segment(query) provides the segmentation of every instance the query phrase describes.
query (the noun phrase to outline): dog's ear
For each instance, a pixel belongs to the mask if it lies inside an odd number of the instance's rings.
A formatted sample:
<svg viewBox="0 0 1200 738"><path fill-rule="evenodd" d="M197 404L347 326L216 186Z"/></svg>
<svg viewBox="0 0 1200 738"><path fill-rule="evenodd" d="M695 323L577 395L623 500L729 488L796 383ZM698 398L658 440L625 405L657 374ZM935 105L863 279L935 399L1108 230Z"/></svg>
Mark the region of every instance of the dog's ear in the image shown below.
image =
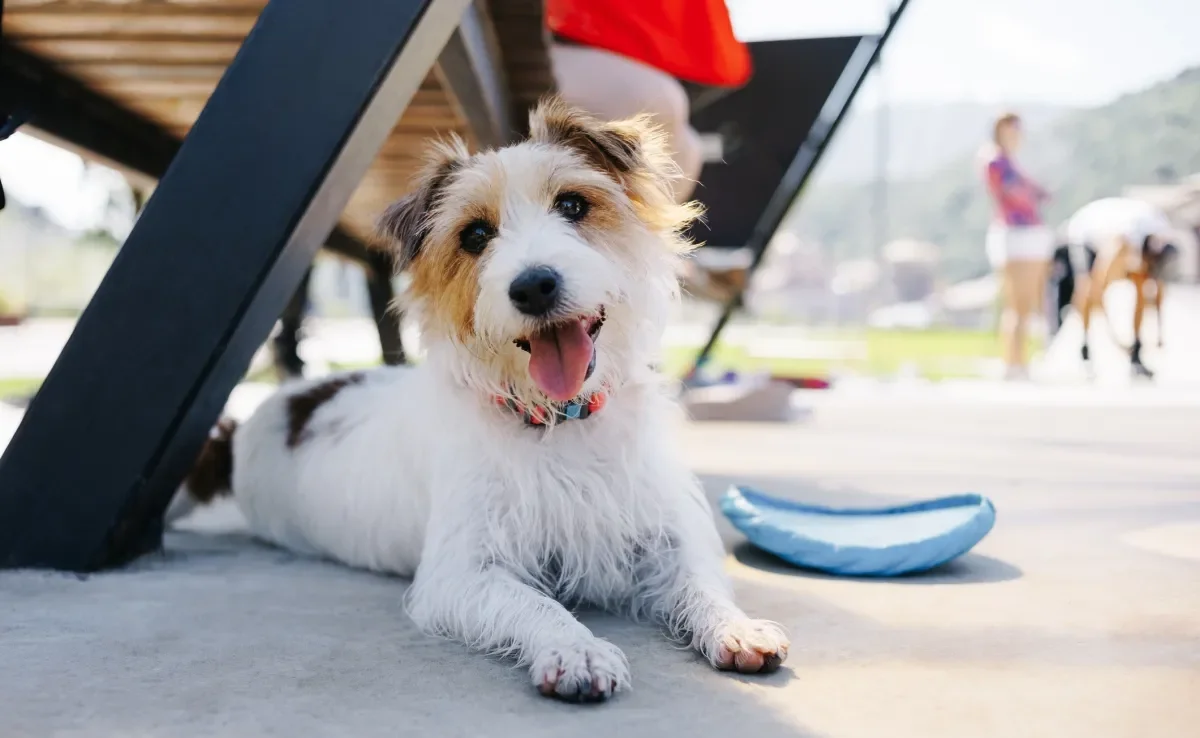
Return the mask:
<svg viewBox="0 0 1200 738"><path fill-rule="evenodd" d="M671 155L666 134L648 114L620 121L603 121L583 111L568 105L558 96L550 96L542 100L530 115L530 137L534 142L563 146L576 152L591 166L607 173L620 183L648 222L667 229L681 229L699 215L699 206L694 204L678 205L675 198L676 185L683 177Z"/></svg>
<svg viewBox="0 0 1200 738"><path fill-rule="evenodd" d="M429 233L429 217L454 173L463 165L469 155L462 140L453 135L450 140L433 144L427 152L425 165L414 181L413 190L387 208L379 219L377 226L380 236L393 247L398 272L406 269L419 254Z"/></svg>
<svg viewBox="0 0 1200 738"><path fill-rule="evenodd" d="M648 120L637 119L613 123L602 121L578 109L570 107L560 97L552 96L543 99L530 114L531 139L541 143L561 145L576 151L592 166L608 172L619 180L643 165L643 139L651 137L652 133Z"/></svg>

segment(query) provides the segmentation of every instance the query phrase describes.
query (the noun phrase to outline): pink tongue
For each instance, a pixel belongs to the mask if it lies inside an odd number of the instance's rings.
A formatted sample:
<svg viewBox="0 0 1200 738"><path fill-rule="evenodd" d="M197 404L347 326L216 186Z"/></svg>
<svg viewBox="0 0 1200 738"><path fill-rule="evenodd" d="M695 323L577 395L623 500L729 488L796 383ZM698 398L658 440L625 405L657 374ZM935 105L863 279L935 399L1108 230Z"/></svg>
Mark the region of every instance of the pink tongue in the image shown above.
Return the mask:
<svg viewBox="0 0 1200 738"><path fill-rule="evenodd" d="M578 395L586 379L587 370L593 356L593 342L580 320L572 321L543 330L530 337L530 374L537 386L553 401L564 402Z"/></svg>

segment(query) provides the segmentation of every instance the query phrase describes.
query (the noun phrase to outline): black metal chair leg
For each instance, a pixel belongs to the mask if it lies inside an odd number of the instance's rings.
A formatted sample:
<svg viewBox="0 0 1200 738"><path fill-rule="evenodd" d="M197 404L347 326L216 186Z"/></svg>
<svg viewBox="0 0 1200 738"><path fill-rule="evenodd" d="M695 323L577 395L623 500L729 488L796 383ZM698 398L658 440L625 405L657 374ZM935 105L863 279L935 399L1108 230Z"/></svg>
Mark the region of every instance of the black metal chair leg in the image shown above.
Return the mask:
<svg viewBox="0 0 1200 738"><path fill-rule="evenodd" d="M176 155L0 460L0 567L42 567L87 571L118 565L161 545L162 515L233 389L267 336L376 155L462 17L467 0L270 0Z"/></svg>
<svg viewBox="0 0 1200 738"><path fill-rule="evenodd" d="M303 322L309 301L309 288L313 269L310 265L280 318L280 329L273 341L273 356L275 368L280 381L303 377L304 364L298 353L298 347L302 338Z"/></svg>
<svg viewBox="0 0 1200 738"><path fill-rule="evenodd" d="M384 364L392 365L404 365L407 360L401 337L401 313L391 307L395 297L394 289L390 276L393 272L392 260L387 255L372 253L367 270L367 283L372 312L377 327Z"/></svg>

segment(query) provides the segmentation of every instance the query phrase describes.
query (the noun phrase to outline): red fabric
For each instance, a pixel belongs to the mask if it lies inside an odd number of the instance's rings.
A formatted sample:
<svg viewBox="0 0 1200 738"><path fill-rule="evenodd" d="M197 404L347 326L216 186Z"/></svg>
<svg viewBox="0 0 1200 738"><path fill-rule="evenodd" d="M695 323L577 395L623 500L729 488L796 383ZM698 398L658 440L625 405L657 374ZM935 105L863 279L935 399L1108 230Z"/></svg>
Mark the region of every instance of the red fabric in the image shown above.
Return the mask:
<svg viewBox="0 0 1200 738"><path fill-rule="evenodd" d="M683 80L716 86L735 87L744 84L751 77L752 69L748 49L735 37L724 0L545 0L546 20L551 31L569 40L623 55L657 68Z"/></svg>

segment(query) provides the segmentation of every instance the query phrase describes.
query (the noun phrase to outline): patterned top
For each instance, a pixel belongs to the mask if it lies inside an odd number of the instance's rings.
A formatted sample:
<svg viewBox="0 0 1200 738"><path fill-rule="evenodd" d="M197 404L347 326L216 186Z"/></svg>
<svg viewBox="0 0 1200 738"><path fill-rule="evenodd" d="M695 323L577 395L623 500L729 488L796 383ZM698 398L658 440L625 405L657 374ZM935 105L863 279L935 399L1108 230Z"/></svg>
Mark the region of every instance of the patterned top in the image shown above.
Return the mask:
<svg viewBox="0 0 1200 738"><path fill-rule="evenodd" d="M1040 205L1049 196L1043 189L1017 169L1010 158L1002 152L998 152L987 162L986 179L989 191L996 205L995 221L1010 226L1034 226L1042 224Z"/></svg>

